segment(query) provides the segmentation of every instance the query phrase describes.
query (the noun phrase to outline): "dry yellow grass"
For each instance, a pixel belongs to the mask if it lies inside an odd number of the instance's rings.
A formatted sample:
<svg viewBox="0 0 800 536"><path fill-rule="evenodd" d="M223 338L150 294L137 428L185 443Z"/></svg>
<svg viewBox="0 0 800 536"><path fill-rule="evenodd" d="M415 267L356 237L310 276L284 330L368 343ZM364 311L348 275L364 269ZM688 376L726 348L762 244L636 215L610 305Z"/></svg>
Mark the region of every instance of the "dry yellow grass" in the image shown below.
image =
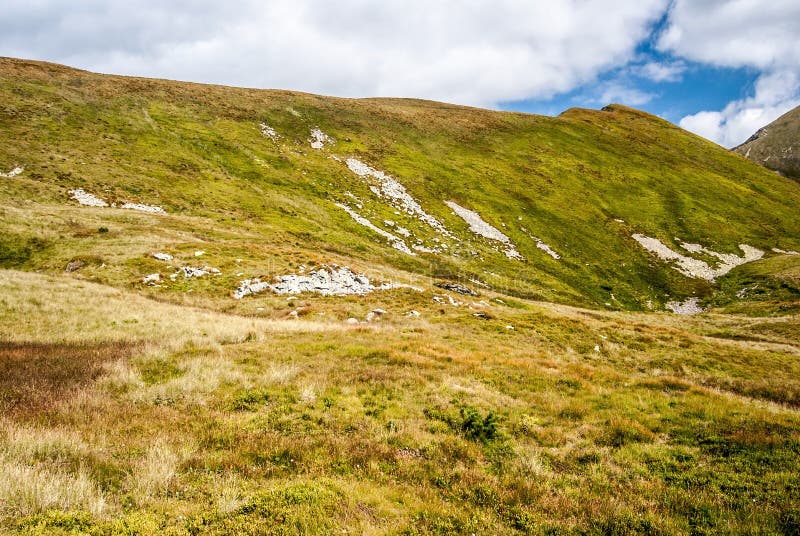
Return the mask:
<svg viewBox="0 0 800 536"><path fill-rule="evenodd" d="M84 471L68 472L58 468L49 468L38 464L33 465L0 456L0 511L2 515L11 517L24 516L51 509L69 510L84 509L96 516L104 514L107 506L106 499L96 484Z"/></svg>
<svg viewBox="0 0 800 536"><path fill-rule="evenodd" d="M148 448L145 454L135 465L129 477L130 487L137 493L145 497L163 494L168 490L170 484L176 476L179 464L191 455L192 446L183 444L179 449L170 445L165 439L159 438Z"/></svg>
<svg viewBox="0 0 800 536"><path fill-rule="evenodd" d="M305 322L270 320L230 315L154 301L138 294L71 278L0 269L0 317L7 320L0 323L0 340L10 341L66 344L79 342L85 344L114 341L154 341L171 348L180 348L192 341L202 344L215 343L220 344L240 342L248 338L257 340L275 332L307 332L345 329L341 323Z"/></svg>
<svg viewBox="0 0 800 536"><path fill-rule="evenodd" d="M376 324L347 327L343 322L277 321L244 317L162 302L72 278L0 271L3 301L0 334L12 340L1 349L14 359L38 359L42 365L28 376L47 371L59 389L49 391L46 403L26 406L10 416L0 442L3 474L9 481L0 522L74 509L90 512L98 525L124 519L146 533L165 525L181 530L173 514L220 524L219 531L257 531L251 523L277 512L291 526L324 532L341 528L372 535L418 526L429 532L507 532L508 526L588 527L593 518L626 524L638 508L664 512L663 530L680 534L685 525L658 501L679 505L684 499L652 472L683 458L717 467L720 478L731 479L733 469L698 445L683 446L687 419L712 436L742 442L759 454L787 448L763 422L786 432L798 419L796 407L774 401L792 391L790 352L778 352L778 338L730 343L722 333L747 331L750 319L612 313L528 302L516 310L498 305L486 308L494 318L478 320L469 311L424 309L422 319L387 318ZM491 411L499 416L500 437L484 442L472 435L459 410L475 406L481 420ZM778 375L748 397L731 393L727 380L767 367ZM709 490L702 500L717 506L721 495ZM57 289L59 299L47 300L48 288ZM312 306L324 312L328 302L320 299ZM136 504L136 515L126 513L130 499ZM756 383L736 387L744 393Z"/></svg>
<svg viewBox="0 0 800 536"><path fill-rule="evenodd" d="M101 445L96 443L90 446L75 432L64 427L48 428L21 425L12 421L3 421L0 439L0 510L4 516L22 516L53 508L68 510L84 508L96 515L104 514L107 506L105 497L96 484L82 467L69 470L70 462L85 456Z"/></svg>
<svg viewBox="0 0 800 536"><path fill-rule="evenodd" d="M0 424L0 450L6 458L22 460L47 460L57 463L66 459L83 456L92 449L101 446L96 443L91 447L74 431L64 427L52 428L44 428L40 426L27 426L8 420L2 420Z"/></svg>

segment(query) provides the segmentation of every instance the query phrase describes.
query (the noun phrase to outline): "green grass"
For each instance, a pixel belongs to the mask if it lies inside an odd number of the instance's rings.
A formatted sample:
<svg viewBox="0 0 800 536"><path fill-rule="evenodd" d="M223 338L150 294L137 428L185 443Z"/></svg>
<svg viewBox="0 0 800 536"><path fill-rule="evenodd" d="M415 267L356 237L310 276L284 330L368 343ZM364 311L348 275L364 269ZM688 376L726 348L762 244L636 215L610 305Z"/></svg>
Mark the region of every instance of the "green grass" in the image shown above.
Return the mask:
<svg viewBox="0 0 800 536"><path fill-rule="evenodd" d="M755 263L739 267L722 281L712 303L717 306L722 306L727 313L744 313L756 316L771 315L785 315L796 314L800 309L800 255L781 255Z"/></svg>
<svg viewBox="0 0 800 536"><path fill-rule="evenodd" d="M638 231L675 246L677 238L733 254L741 242L762 248L800 249L799 186L652 116L615 105L606 111L570 110L555 118L495 112L414 100L354 100L96 75L48 64L0 59L0 170L24 164L24 174L0 183L0 482L0 532L24 534L796 534L800 527L800 329L797 313L798 257L769 254L712 284L687 278L644 252L629 236ZM354 156L398 178L415 198L459 237L450 254L405 256L336 207L348 190L364 201L360 212L377 224L388 218L430 241L433 232L381 202L334 156ZM298 272L329 264L416 286L345 297L259 295L235 301L231 294L242 278ZM527 261L509 260L449 212L445 199L468 207L510 236ZM168 216L79 206L65 192L78 186L107 199L163 205ZM714 309L692 318L656 312L665 301L695 294ZM220 268L220 276L169 280L177 265ZM320 153L308 146L309 130L317 125L338 141ZM476 298L443 291L435 282L457 281L479 292ZM529 232L564 255L558 262L538 249ZM279 143L260 136L261 120L281 133ZM378 320L350 325L377 307L387 311ZM145 286L142 276L160 272L161 286ZM445 294L464 303L458 307L434 300ZM172 263L150 257L156 250L174 255Z"/></svg>

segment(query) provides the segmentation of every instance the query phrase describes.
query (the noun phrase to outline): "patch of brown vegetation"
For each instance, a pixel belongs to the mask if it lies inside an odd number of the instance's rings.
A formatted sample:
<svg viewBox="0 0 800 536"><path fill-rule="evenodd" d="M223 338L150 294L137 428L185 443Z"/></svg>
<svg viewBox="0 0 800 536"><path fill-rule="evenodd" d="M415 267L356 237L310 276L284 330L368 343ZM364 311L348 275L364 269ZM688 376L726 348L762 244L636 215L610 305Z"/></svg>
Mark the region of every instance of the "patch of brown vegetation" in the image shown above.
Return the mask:
<svg viewBox="0 0 800 536"><path fill-rule="evenodd" d="M58 402L99 377L103 373L103 364L118 359L128 357L141 347L140 343L118 342L95 344L57 344L26 342L14 342L0 341L0 411L7 414L36 413L49 410Z"/></svg>

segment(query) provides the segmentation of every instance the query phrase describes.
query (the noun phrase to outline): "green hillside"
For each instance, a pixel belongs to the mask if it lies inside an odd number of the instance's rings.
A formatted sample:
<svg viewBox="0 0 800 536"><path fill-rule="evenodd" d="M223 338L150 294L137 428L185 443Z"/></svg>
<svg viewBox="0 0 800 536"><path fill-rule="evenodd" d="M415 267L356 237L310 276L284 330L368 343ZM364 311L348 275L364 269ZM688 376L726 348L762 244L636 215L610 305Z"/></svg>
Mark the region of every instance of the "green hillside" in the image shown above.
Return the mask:
<svg viewBox="0 0 800 536"><path fill-rule="evenodd" d="M0 533L118 535L279 534L798 534L800 521L800 185L656 117L614 104L600 111L571 109L556 117L500 112L416 100L339 98L93 74L52 64L4 58L0 66Z"/></svg>
<svg viewBox="0 0 800 536"><path fill-rule="evenodd" d="M615 105L601 111L571 109L556 118L497 112L410 100L346 100L275 91L261 91L96 75L53 65L5 59L1 64L0 166L25 168L23 174L2 182L2 196L18 210L5 213L2 262L7 267L60 272L78 251L89 258L114 257L102 271L91 266L82 273L91 280L123 287L149 269L142 257L158 245L188 250L201 240L221 258L223 275L202 291L207 298L224 299L237 287L229 261L238 257L237 274L286 273L301 262L346 262L373 269L396 269L448 279L475 280L516 296L589 306L627 309L658 308L667 298L710 293L709 283L680 274L644 250L631 236L643 233L679 250L675 238L723 253L741 254L737 244L748 244L765 251L800 249L800 222L794 215L800 203L800 188L658 118ZM385 238L355 222L337 203L362 203L361 215L381 227L387 219L409 230L430 250L437 231L372 194L367 183L340 161L352 157L397 179L427 214L439 220L457 239L440 238L449 245L448 253L407 255L392 248ZM507 258L493 241L475 235L443 202L451 201L475 212L509 237L525 261ZM105 199L163 206L170 217L141 216L130 211L86 209L69 200L68 191L77 187ZM309 135L317 127L336 141L320 150L311 149ZM74 225L109 228L109 235L75 231ZM185 289L166 287L159 292L170 300ZM533 236L561 256L557 261L540 248ZM277 142L260 132L262 122L278 134Z"/></svg>

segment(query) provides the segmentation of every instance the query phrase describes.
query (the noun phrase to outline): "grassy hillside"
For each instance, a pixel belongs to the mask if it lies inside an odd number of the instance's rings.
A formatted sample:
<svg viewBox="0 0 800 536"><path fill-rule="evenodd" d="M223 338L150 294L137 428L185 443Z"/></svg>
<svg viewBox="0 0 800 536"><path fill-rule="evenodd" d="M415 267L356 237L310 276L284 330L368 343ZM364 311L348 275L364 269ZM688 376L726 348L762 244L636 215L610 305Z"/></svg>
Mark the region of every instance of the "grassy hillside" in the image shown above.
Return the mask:
<svg viewBox="0 0 800 536"><path fill-rule="evenodd" d="M724 253L739 253L738 243L763 249L800 249L800 222L794 215L800 203L800 188L658 118L615 105L604 111L570 110L556 118L497 112L410 100L346 100L275 91L261 91L96 75L53 65L5 59L0 62L0 167L24 166L23 174L0 182L0 192L6 204L0 261L7 267L60 272L77 251L98 261L113 256L103 269L92 267L82 274L95 281L122 287L145 274L142 257L156 246L189 250L199 241L219 255L223 274L212 287L195 290L211 300L227 296L235 287L229 260L240 257L237 274L285 273L300 263L346 260L375 269L397 268L419 274L462 280L477 279L495 289L523 297L604 308L643 309L648 302L657 308L669 298L711 293L707 282L685 277L641 248L630 236L639 232L677 248L676 237ZM458 240L447 240L451 254L406 255L393 249L383 237L353 221L336 203L355 204L348 191L362 201L361 215L382 227L382 220L396 220L430 247L437 235L428 226L374 197L365 181L334 158L355 158L396 178L429 214L441 221ZM443 202L452 201L474 211L509 237L525 260L508 259L491 241L474 235ZM164 206L170 218L80 207L66 193L77 187L106 199ZM314 151L307 140L317 126L336 142ZM538 247L534 236L562 256L557 261ZM277 142L260 133L261 122L276 130ZM184 290L167 287L159 291L168 300ZM88 231L102 226L109 227L106 236Z"/></svg>
<svg viewBox="0 0 800 536"><path fill-rule="evenodd" d="M756 316L797 314L800 310L800 257L796 255L781 255L763 261L740 267L721 282L720 286L711 302L725 312L746 314Z"/></svg>
<svg viewBox="0 0 800 536"><path fill-rule="evenodd" d="M567 112L556 118L497 112L414 100L349 99L98 75L45 63L0 58L0 438L0 533L29 534L797 534L800 529L800 255L800 186L653 116L620 106ZM393 287L357 295L263 292L234 298L244 279L302 275L336 264ZM760 249L765 256L710 281L677 270L703 261L713 269L741 254L740 243ZM710 311L693 316L666 314L664 304L689 297L701 298ZM645 250L633 234L654 238L687 258L670 264ZM77 188L113 206L83 206L71 197ZM163 207L163 212L123 209L124 202ZM456 282L475 292L469 295L441 287ZM207 268L201 277L184 277L188 268ZM474 211L484 222L460 218Z"/></svg>

